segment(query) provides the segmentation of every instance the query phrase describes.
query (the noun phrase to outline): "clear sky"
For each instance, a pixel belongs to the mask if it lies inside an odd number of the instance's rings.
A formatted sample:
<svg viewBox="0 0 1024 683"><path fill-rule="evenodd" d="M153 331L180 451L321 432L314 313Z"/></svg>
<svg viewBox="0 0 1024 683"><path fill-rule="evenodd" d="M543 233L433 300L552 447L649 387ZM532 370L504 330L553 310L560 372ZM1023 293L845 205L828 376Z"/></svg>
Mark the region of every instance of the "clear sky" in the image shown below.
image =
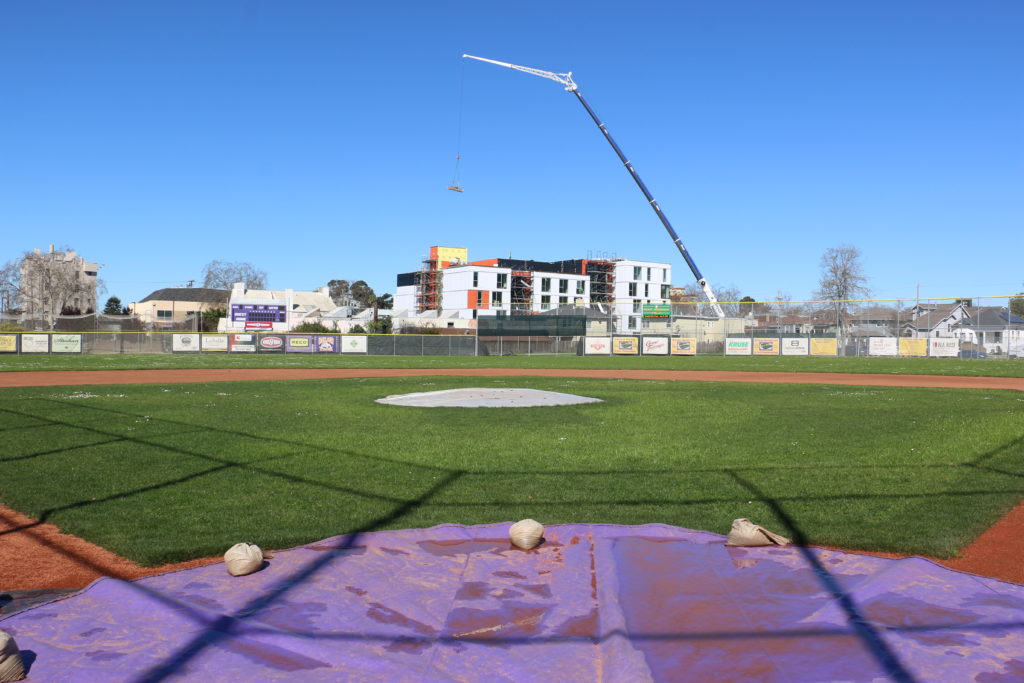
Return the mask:
<svg viewBox="0 0 1024 683"><path fill-rule="evenodd" d="M509 256L554 261L599 254L672 263L677 286L693 280L663 228L576 98L547 80L460 57L468 53L556 72L569 71L650 188L710 283L761 299L810 297L819 282L821 254L830 246L856 245L874 296L882 298L936 297L1002 295L1024 290L1024 4L1019 0L704 0L653 2L348 2L333 0L1 0L0 22L0 263L36 247L68 245L100 264L108 292L128 304L161 287L182 286L212 260L246 261L268 272L271 288L314 289L332 279L366 280L378 293L394 291L396 273L417 270L430 245L467 246L471 260ZM463 193L449 192L458 153Z"/></svg>

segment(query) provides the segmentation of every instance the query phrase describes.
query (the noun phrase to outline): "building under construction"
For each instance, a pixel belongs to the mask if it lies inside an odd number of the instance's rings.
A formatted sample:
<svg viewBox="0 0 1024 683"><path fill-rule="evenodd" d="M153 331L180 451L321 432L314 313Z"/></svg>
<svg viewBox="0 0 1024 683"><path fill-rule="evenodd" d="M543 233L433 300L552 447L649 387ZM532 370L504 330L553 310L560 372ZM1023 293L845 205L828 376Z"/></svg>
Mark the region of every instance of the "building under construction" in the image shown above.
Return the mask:
<svg viewBox="0 0 1024 683"><path fill-rule="evenodd" d="M668 303L671 284L671 265L663 262L636 261L622 258L549 261L503 258L469 261L467 248L434 246L423 259L418 270L397 275L394 309L418 312L435 311L457 314L459 318L477 318L483 316L521 315L550 313L563 306L598 307L604 314L618 318L622 329L639 329L643 326L642 307L643 303Z"/></svg>

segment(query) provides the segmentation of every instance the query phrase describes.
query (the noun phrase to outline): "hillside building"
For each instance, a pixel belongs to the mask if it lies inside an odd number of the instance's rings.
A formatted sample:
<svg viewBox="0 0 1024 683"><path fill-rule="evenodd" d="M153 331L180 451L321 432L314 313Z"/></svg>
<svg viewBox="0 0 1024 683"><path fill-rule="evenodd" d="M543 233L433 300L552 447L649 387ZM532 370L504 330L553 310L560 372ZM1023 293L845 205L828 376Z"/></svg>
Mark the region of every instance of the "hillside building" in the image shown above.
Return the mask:
<svg viewBox="0 0 1024 683"><path fill-rule="evenodd" d="M95 311L98 279L98 263L86 261L73 250L55 251L51 244L46 254L36 247L33 253L26 254L20 265L20 297L22 310L31 317L53 320L64 312L91 313Z"/></svg>

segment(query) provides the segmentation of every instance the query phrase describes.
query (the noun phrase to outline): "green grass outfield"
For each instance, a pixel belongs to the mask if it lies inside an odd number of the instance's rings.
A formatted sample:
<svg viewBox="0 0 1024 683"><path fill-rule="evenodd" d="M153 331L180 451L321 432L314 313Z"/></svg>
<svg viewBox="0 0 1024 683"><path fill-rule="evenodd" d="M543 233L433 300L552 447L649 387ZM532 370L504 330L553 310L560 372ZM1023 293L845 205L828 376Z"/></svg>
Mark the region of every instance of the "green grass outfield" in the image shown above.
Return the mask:
<svg viewBox="0 0 1024 683"><path fill-rule="evenodd" d="M322 368L530 368L677 370L716 370L795 372L824 372L1024 377L1024 360L1014 359L805 357L679 356L614 357L565 355L500 357L496 356L467 357L457 356L357 356L342 354L208 354L0 355L0 371L207 368L317 367Z"/></svg>
<svg viewBox="0 0 1024 683"><path fill-rule="evenodd" d="M1004 391L534 378L456 378L438 377L7 389L0 391L0 502L148 565L219 554L239 540L279 549L350 531L494 522L532 517L546 524L571 522L662 523L726 533L733 518L746 517L782 533L814 543L951 557L1024 497L1023 395ZM384 395L464 386L511 386L570 392L603 399L602 403L560 407L501 409L407 408L374 403Z"/></svg>

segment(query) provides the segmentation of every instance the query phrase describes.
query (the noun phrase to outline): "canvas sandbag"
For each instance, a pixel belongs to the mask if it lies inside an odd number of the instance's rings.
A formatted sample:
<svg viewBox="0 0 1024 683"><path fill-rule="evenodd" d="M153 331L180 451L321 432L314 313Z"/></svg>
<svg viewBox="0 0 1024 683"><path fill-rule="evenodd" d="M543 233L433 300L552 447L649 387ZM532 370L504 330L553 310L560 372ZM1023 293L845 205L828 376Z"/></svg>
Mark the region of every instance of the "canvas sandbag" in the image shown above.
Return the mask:
<svg viewBox="0 0 1024 683"><path fill-rule="evenodd" d="M238 543L230 548L225 554L224 559L227 570L232 576L243 576L259 570L263 564L264 556L261 550L257 545L250 543Z"/></svg>
<svg viewBox="0 0 1024 683"><path fill-rule="evenodd" d="M539 545L543 538L544 526L532 519L524 519L512 525L509 530L509 535L511 543L516 547L527 550L531 549Z"/></svg>
<svg viewBox="0 0 1024 683"><path fill-rule="evenodd" d="M733 520L732 527L727 538L726 545L748 547L772 545L786 546L790 543L789 539L774 533L744 518Z"/></svg>
<svg viewBox="0 0 1024 683"><path fill-rule="evenodd" d="M0 683L5 683L21 680L25 678L25 672L23 663L19 649L14 639L6 632L0 630Z"/></svg>

